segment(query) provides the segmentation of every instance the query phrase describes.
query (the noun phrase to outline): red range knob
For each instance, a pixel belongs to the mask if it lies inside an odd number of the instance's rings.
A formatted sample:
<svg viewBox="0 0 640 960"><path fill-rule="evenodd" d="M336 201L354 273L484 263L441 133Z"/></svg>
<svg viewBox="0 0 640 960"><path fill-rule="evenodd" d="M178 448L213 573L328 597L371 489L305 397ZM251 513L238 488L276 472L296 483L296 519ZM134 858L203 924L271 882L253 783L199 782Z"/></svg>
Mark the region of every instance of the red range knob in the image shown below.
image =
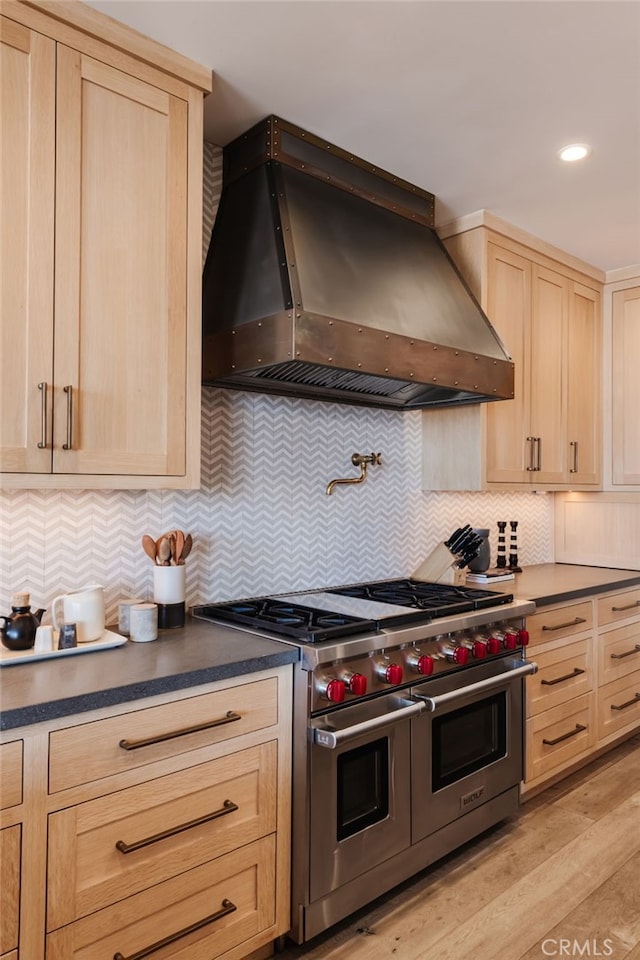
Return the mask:
<svg viewBox="0 0 640 960"><path fill-rule="evenodd" d="M403 677L403 669L399 664L391 663L382 670L381 676L384 682L394 685L401 684Z"/></svg>
<svg viewBox="0 0 640 960"><path fill-rule="evenodd" d="M362 696L366 694L367 686L367 681L364 675L358 673L354 674L348 679L347 684L349 691L356 696Z"/></svg>
<svg viewBox="0 0 640 960"><path fill-rule="evenodd" d="M466 647L455 647L452 652L452 658L455 663L459 665L465 665L468 663L469 651Z"/></svg>
<svg viewBox="0 0 640 960"><path fill-rule="evenodd" d="M330 702L337 703L343 702L345 698L345 683L341 680L334 678L328 682L324 691L324 695Z"/></svg>
<svg viewBox="0 0 640 960"><path fill-rule="evenodd" d="M416 665L417 672L426 676L432 675L434 668L434 664L435 662L433 657L429 655L421 655L418 659Z"/></svg>
<svg viewBox="0 0 640 960"><path fill-rule="evenodd" d="M505 648L511 650L516 649L519 644L518 641L518 636L515 632L507 631L504 636L504 644Z"/></svg>
<svg viewBox="0 0 640 960"><path fill-rule="evenodd" d="M518 632L518 641L519 645L523 646L527 646L529 643L529 632L525 629L520 629Z"/></svg>
<svg viewBox="0 0 640 960"><path fill-rule="evenodd" d="M488 651L490 655L495 655L500 653L502 645L500 639L493 636L488 638L487 645Z"/></svg>
<svg viewBox="0 0 640 960"><path fill-rule="evenodd" d="M488 650L488 645L485 641L473 641L471 648L471 652L474 659L481 659L486 657Z"/></svg>

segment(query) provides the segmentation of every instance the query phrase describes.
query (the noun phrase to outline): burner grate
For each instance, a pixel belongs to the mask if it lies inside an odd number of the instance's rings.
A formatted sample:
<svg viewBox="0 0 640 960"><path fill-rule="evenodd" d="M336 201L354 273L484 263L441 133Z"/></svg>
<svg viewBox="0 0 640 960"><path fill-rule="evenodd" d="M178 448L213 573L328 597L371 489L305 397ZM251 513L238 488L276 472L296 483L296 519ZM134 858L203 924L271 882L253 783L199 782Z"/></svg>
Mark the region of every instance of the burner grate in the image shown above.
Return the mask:
<svg viewBox="0 0 640 960"><path fill-rule="evenodd" d="M377 631L378 625L375 621L345 614L326 611L266 598L260 598L255 600L205 605L194 609L194 614L205 618L225 621L270 631L285 636L312 643L351 635L357 633Z"/></svg>
<svg viewBox="0 0 640 960"><path fill-rule="evenodd" d="M408 579L357 584L346 587L334 588L327 591L335 594L379 602L413 607L427 611L432 619L502 605L513 600L514 596L481 589L435 583L429 583Z"/></svg>

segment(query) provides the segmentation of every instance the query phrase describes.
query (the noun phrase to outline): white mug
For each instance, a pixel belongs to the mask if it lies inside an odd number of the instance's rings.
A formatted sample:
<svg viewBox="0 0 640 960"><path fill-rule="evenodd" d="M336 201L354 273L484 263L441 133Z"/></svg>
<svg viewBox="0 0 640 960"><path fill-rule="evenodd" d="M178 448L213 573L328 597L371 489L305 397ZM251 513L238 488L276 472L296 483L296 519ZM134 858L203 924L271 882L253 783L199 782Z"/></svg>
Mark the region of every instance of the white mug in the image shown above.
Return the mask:
<svg viewBox="0 0 640 960"><path fill-rule="evenodd" d="M90 585L80 590L58 596L54 600L52 604L52 617L54 628L58 631L61 623L76 623L78 643L90 642L98 639L104 634L105 626L104 587L97 585ZM59 620L56 607L61 602L63 607L63 617Z"/></svg>

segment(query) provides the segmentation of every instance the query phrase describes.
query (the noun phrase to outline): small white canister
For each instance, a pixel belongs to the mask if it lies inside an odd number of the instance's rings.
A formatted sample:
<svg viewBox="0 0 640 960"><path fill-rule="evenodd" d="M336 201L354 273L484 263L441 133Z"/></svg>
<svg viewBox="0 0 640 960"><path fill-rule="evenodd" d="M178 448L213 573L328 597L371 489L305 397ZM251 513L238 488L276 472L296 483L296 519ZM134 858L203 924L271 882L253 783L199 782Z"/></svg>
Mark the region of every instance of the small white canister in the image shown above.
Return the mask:
<svg viewBox="0 0 640 960"><path fill-rule="evenodd" d="M149 642L157 639L158 635L158 606L154 603L139 603L130 606L129 633L130 640L136 642Z"/></svg>
<svg viewBox="0 0 640 960"><path fill-rule="evenodd" d="M128 598L119 602L118 609L118 630L121 635L128 636L130 632L130 611L132 606L145 603L144 598Z"/></svg>

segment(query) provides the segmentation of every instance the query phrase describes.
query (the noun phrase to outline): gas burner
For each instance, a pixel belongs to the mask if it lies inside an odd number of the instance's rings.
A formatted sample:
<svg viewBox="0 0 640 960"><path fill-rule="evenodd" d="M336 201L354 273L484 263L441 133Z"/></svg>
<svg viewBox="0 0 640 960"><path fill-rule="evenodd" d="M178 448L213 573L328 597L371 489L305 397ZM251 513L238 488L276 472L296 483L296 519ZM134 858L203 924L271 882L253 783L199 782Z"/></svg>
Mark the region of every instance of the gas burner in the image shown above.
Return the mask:
<svg viewBox="0 0 640 960"><path fill-rule="evenodd" d="M513 596L480 589L435 583L429 583L408 579L367 583L329 589L328 593L385 603L392 603L398 606L407 606L424 610L432 619L505 604L513 601Z"/></svg>
<svg viewBox="0 0 640 960"><path fill-rule="evenodd" d="M268 598L260 598L253 600L246 600L206 605L195 609L196 616L230 622L269 631L310 643L359 633L376 631L378 626L375 621L336 612L321 610Z"/></svg>

